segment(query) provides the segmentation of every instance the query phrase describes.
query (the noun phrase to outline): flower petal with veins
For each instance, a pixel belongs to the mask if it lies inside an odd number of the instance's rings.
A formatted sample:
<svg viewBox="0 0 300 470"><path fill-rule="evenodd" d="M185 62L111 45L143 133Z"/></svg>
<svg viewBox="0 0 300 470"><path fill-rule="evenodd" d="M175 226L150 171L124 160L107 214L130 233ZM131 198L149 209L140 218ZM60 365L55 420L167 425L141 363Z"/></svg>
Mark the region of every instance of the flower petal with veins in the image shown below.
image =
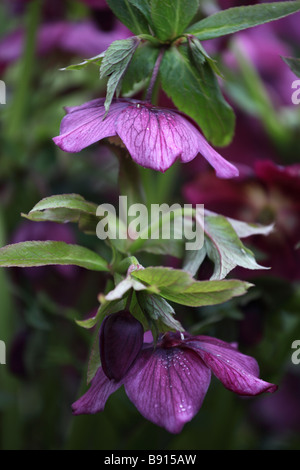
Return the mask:
<svg viewBox="0 0 300 470"><path fill-rule="evenodd" d="M193 349L200 357L206 365L223 384L226 388L240 395L252 396L267 392L271 393L277 390L277 386L259 379L259 368L256 360L249 356L242 354L229 344L213 338L202 336L197 336L187 342L187 347Z"/></svg>
<svg viewBox="0 0 300 470"><path fill-rule="evenodd" d="M104 99L97 99L79 106L66 108L67 115L62 120L59 136L53 139L56 145L66 152L76 153L102 139L116 135L115 122L118 117L121 110L129 104L122 101L114 103L105 119L103 119L105 114Z"/></svg>
<svg viewBox="0 0 300 470"><path fill-rule="evenodd" d="M77 152L101 139L118 135L126 146L134 161L144 167L164 172L178 159L185 163L193 160L200 152L215 169L218 177L222 178L229 178L238 176L238 171L236 167L227 161L211 147L196 127L182 113L166 108L159 108L149 103L131 99L117 99L113 100L108 113L105 119L104 99L100 98L73 108L66 108L67 115L63 118L60 131L60 136L53 138L54 142L63 150L67 152Z"/></svg>
<svg viewBox="0 0 300 470"><path fill-rule="evenodd" d="M198 154L197 141L197 130L192 125L189 129L188 122L178 114L169 110L155 107L151 105L138 103L130 105L121 113L116 126L117 132L135 161L142 166L165 172L179 157L184 157L185 161L190 161Z"/></svg>
<svg viewBox="0 0 300 470"><path fill-rule="evenodd" d="M107 400L111 394L115 392L122 384L122 382L117 382L113 380L108 379L104 373L101 367L100 367L92 381L91 385L88 391L72 405L72 410L74 415L87 414L94 414L103 411Z"/></svg>
<svg viewBox="0 0 300 470"><path fill-rule="evenodd" d="M126 392L129 398L145 418L173 433L179 433L186 422L190 421L200 409L210 383L211 372L192 350L188 351L176 347L172 348L158 348L147 347L141 354L134 364L124 382Z"/></svg>

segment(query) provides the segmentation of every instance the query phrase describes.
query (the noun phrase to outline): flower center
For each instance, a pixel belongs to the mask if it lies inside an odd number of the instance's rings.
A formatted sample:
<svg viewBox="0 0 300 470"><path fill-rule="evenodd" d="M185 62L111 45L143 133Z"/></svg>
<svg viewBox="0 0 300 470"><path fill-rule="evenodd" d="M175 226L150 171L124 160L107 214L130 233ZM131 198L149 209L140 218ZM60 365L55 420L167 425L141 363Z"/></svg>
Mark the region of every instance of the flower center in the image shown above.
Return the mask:
<svg viewBox="0 0 300 470"><path fill-rule="evenodd" d="M168 332L162 336L161 339L160 343L160 347L166 349L182 345L185 339L183 333L175 332L177 333L172 332Z"/></svg>

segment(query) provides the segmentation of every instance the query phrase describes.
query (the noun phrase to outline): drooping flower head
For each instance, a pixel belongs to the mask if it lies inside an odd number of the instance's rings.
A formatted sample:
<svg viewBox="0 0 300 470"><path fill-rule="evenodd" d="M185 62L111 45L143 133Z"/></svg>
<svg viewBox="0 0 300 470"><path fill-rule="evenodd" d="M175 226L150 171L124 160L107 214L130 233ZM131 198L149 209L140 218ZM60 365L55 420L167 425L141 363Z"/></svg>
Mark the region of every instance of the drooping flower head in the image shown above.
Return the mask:
<svg viewBox="0 0 300 470"><path fill-rule="evenodd" d="M277 386L259 379L259 369L257 363L253 358L240 353L234 346L217 339L205 336L192 336L188 334L168 333L160 337L155 348L153 344L144 342L142 349L132 346L134 338L139 339L140 335L134 320L132 324L132 334L128 334L130 328L126 328L126 348L114 342L117 353L123 362L126 357L131 357L130 361L125 360L127 366L131 363L126 373L124 368L119 380L115 380L106 374L105 368L99 368L92 382L90 389L77 401L73 405L73 411L74 415L85 414L92 414L102 411L109 396L123 385L129 398L145 418L173 433L179 433L185 424L197 414L202 404L209 386L212 372L230 390L240 395L256 395L266 392L275 392ZM113 321L115 332L110 336L115 336L117 323ZM105 340L102 334L100 340ZM130 335L131 342L127 341ZM117 368L119 373L122 368ZM120 328L124 331L124 325ZM105 367L107 362L105 358Z"/></svg>
<svg viewBox="0 0 300 470"><path fill-rule="evenodd" d="M67 152L78 152L101 139L118 136L126 147L135 162L144 167L164 172L178 159L185 163L194 159L199 152L215 168L217 176L224 178L230 178L238 175L238 169L222 157L211 147L196 127L182 113L170 109L157 107L149 103L132 99L113 99L109 112L105 118L104 98L100 98L89 102L77 107L66 108L67 113L62 122L59 136L52 139L63 150Z"/></svg>

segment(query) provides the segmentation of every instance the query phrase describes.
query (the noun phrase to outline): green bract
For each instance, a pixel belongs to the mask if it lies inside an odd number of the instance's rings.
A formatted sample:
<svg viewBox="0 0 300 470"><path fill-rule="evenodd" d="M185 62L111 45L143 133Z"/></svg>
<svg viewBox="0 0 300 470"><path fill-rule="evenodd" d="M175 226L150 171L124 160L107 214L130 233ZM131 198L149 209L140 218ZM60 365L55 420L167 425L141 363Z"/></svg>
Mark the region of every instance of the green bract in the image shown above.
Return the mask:
<svg viewBox="0 0 300 470"><path fill-rule="evenodd" d="M300 78L300 60L299 58L287 57L282 57L282 58L296 76Z"/></svg>

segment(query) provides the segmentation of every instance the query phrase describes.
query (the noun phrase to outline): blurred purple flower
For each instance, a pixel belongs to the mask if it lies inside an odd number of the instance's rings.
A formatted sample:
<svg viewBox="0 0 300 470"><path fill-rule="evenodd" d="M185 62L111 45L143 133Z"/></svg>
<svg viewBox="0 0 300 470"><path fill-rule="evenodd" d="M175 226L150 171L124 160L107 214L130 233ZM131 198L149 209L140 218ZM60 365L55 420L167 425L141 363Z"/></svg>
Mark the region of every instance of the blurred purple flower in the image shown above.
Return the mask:
<svg viewBox="0 0 300 470"><path fill-rule="evenodd" d="M108 32L101 31L90 21L85 21L74 23L63 21L57 21L43 24L39 29L37 35L37 56L44 56L54 51L59 50L69 54L80 56L86 58L97 55L109 47L112 42L119 39L125 39L131 34L127 28L118 22L113 30ZM7 66L16 61L22 56L25 40L25 33L23 29L18 29L9 34L0 41L0 68Z"/></svg>
<svg viewBox="0 0 300 470"><path fill-rule="evenodd" d="M282 60L280 56L288 56L293 55L290 47L281 40L275 33L273 25L265 24L245 31L237 33L232 40L234 44L246 59L250 61L256 69L264 83L275 106L292 105L291 96L291 86L296 77ZM226 65L232 69L236 69L237 64L235 56L230 50L226 50L223 54L223 59Z"/></svg>
<svg viewBox="0 0 300 470"><path fill-rule="evenodd" d="M47 266L24 268L13 268L14 281L19 284L29 281L36 295L40 291L45 293L58 304L64 306L71 307L75 306L85 292L85 308L90 309L90 299L95 298L104 286L105 279L101 273L97 273L86 270L77 266L69 265L64 266L56 265L51 266ZM76 238L73 230L70 225L54 223L55 222L35 222L26 220L17 227L9 242L16 243L27 241L61 241L71 244L76 244Z"/></svg>
<svg viewBox="0 0 300 470"><path fill-rule="evenodd" d="M62 241L71 244L75 244L76 240L71 228L67 226L50 222L37 222L25 221L20 224L12 236L11 243L18 243L26 241L45 241L49 240L56 241ZM22 271L32 280L40 281L43 277L43 273L46 275L49 271L49 267L40 267L36 268L24 268ZM78 268L74 266L62 266L58 265L51 268L65 278L72 279L77 275Z"/></svg>
<svg viewBox="0 0 300 470"><path fill-rule="evenodd" d="M297 46L300 41L300 30L299 26L300 22L300 12L294 14L287 17L283 18L279 21L275 21L273 25L273 29L282 40L290 42L292 46Z"/></svg>
<svg viewBox="0 0 300 470"><path fill-rule="evenodd" d="M237 168L220 156L207 142L195 126L184 115L177 111L165 108L156 107L147 102L130 99L114 99L106 118L105 117L104 99L100 98L76 107L66 108L67 115L63 118L60 131L60 136L53 138L54 142L63 150L67 152L77 152L100 140L108 137L119 136L135 162L144 167L164 172L178 159L185 163L194 159L200 152L209 163L215 168L217 176L225 179L239 175Z"/></svg>
<svg viewBox="0 0 300 470"><path fill-rule="evenodd" d="M67 0L43 0L43 12L44 16L48 18L50 17L56 18L62 15L68 4ZM27 5L31 0L2 0L7 9L17 14L22 14ZM85 4L91 8L102 10L109 9L106 0L79 0L80 2Z"/></svg>
<svg viewBox="0 0 300 470"><path fill-rule="evenodd" d="M271 433L279 435L286 434L290 435L292 431L299 434L300 430L300 410L299 405L300 383L299 375L290 370L282 379L280 389L275 395L266 400L263 396L253 404L251 408L251 418L262 428Z"/></svg>
<svg viewBox="0 0 300 470"><path fill-rule="evenodd" d="M273 393L277 390L277 386L259 379L259 370L257 362L253 358L240 353L234 346L214 338L203 336L192 336L185 333L184 338L178 333L165 333L159 340L155 348L152 343L144 343L143 348L128 371L120 381L110 380L105 374L102 368L98 369L90 388L80 399L73 404L73 411L74 415L85 414L92 414L102 411L109 396L123 385L129 398L145 418L173 433L179 433L185 424L193 418L200 409L210 383L212 371L226 388L240 395L251 396L267 392Z"/></svg>

